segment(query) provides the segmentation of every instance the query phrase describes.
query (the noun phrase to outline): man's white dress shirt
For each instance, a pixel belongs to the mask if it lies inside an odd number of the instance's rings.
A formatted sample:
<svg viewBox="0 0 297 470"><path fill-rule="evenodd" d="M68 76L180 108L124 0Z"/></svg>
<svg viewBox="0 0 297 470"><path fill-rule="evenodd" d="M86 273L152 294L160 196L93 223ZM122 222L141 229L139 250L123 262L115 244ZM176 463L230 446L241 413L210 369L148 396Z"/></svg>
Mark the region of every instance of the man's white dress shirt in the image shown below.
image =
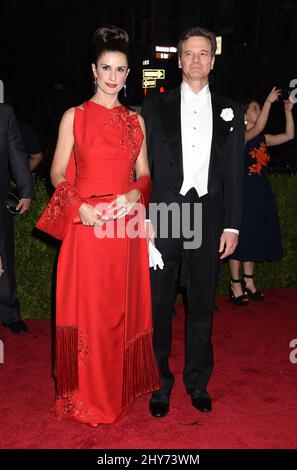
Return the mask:
<svg viewBox="0 0 297 470"><path fill-rule="evenodd" d="M212 140L213 126L213 118L211 96L208 83L200 92L195 93L186 82L182 82L181 87L181 130L182 142L183 170L184 180L179 194L184 195L194 186L200 198L208 193L208 175ZM237 229L227 228L223 230L239 234Z"/></svg>
<svg viewBox="0 0 297 470"><path fill-rule="evenodd" d="M208 174L211 148L213 124L211 98L208 84L198 93L194 93L187 83L182 82L181 87L181 126L184 179L180 194L185 195L194 186L200 198L207 194Z"/></svg>

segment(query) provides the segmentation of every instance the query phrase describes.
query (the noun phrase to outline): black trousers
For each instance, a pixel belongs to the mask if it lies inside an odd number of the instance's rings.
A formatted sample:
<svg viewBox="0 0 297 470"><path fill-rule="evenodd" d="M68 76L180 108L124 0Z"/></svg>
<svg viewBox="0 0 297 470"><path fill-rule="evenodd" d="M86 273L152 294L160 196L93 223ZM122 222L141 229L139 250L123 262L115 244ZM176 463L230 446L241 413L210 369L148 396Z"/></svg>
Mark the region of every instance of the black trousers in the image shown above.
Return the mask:
<svg viewBox="0 0 297 470"><path fill-rule="evenodd" d="M14 222L13 217L6 208L1 205L0 207L1 215L0 220L1 224L0 231L0 235L1 239L0 244L0 251L4 272L0 278L0 319L3 323L8 324L20 320L19 305L16 296L16 285L14 273Z"/></svg>
<svg viewBox="0 0 297 470"><path fill-rule="evenodd" d="M191 207L191 222L193 226L193 208L195 203L202 203L202 243L200 248L192 249L184 248L185 239L183 235L178 238L161 238L157 230L156 246L162 254L164 262L164 269L151 270L152 301L153 313L153 344L156 357L162 377L163 387L157 394L169 396L174 383L174 377L169 365L172 339L172 322L176 292L176 283L181 259L185 264L186 280L188 307L186 322L185 343L185 352L184 383L187 390L197 388L205 390L209 381L213 366L213 351L211 339L213 318L214 299L220 264L219 256L219 242L223 227L223 199L221 194L211 199L207 195L201 198L198 197L196 190L192 189L184 197L179 195L178 204L189 203Z"/></svg>

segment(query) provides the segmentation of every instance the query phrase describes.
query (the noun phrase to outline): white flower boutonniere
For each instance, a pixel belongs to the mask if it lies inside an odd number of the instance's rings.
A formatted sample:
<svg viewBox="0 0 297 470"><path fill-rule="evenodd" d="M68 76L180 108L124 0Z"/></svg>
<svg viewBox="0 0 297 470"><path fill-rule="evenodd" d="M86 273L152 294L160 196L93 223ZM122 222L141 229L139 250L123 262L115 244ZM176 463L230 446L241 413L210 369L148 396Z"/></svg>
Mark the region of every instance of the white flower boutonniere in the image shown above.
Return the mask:
<svg viewBox="0 0 297 470"><path fill-rule="evenodd" d="M221 113L220 116L224 121L230 121L234 118L234 114L232 108L224 108Z"/></svg>

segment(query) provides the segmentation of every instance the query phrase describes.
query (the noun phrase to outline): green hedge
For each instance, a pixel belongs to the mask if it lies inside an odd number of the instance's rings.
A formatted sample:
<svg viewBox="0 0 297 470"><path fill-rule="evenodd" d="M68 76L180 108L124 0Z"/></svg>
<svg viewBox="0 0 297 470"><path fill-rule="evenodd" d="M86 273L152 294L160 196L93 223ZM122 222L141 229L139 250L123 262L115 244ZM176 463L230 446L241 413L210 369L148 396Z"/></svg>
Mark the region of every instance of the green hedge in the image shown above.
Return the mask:
<svg viewBox="0 0 297 470"><path fill-rule="evenodd" d="M55 263L59 242L47 236L34 228L35 224L48 201L49 197L44 181L37 178L35 180L35 196L30 209L25 215L15 217L15 271L16 277L18 298L21 308L21 314L23 318L49 318L53 307L52 303L54 298L52 294L54 284L55 268Z"/></svg>
<svg viewBox="0 0 297 470"><path fill-rule="evenodd" d="M23 216L15 217L16 239L15 243L16 255L16 273L18 294L23 318L49 318L53 309L53 295L57 253L60 243L35 230L34 226L46 204L49 198L45 183L41 180L35 179L35 198L29 212ZM278 205L285 255L282 259L273 263L258 263L256 270L256 279L258 288L282 288L297 285L297 175L279 174L270 175L271 183ZM218 294L227 294L227 287L230 279L228 266L226 262L222 271L218 288Z"/></svg>

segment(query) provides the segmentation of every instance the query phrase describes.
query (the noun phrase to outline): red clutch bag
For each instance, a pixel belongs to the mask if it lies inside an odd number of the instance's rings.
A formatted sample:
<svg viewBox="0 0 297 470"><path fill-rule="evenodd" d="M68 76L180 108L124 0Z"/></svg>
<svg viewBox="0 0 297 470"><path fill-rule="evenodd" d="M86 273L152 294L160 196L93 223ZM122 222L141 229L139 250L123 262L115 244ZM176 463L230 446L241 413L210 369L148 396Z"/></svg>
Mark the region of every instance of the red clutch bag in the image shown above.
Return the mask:
<svg viewBox="0 0 297 470"><path fill-rule="evenodd" d="M88 198L84 198L83 197L82 202L87 203L93 206L93 207L97 207L100 212L103 213L107 211L107 207L110 202L117 197L115 196L117 195L109 193L111 194L106 194L98 196L92 196ZM82 223L78 213L77 211L73 218L73 223L76 224L80 224Z"/></svg>

